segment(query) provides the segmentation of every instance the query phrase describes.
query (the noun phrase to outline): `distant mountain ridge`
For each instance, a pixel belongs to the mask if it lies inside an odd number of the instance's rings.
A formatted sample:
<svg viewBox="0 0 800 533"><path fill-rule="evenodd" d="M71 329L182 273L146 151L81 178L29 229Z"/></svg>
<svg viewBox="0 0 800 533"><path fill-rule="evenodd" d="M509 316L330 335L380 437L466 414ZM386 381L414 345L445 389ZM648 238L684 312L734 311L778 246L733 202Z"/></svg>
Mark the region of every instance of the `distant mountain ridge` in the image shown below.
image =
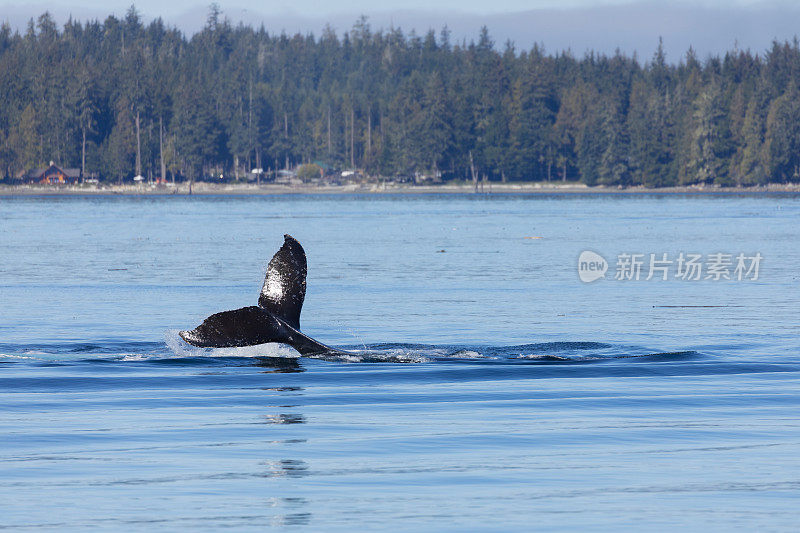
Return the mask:
<svg viewBox="0 0 800 533"><path fill-rule="evenodd" d="M549 52L569 50L578 58L590 50L611 55L617 49L628 55L637 54L640 61L648 60L656 49L659 36L663 37L667 62L679 63L691 45L699 58L722 54L735 48L761 54L768 48L773 40L792 40L800 29L800 6L768 4L752 7L717 8L685 5L667 6L645 2L623 5L561 9L546 8L510 13L480 14L454 11L376 10L364 13L373 29L401 28L406 34L413 31L421 35L432 29L438 33L446 25L454 42L477 40L481 26L487 26L497 48L502 49L507 41L512 41L519 51L540 43ZM320 33L327 23L339 34L350 29L362 13L345 12L316 16L262 12L257 10L223 6L223 15L233 23L257 26L263 24L270 33ZM104 20L111 11L121 18L127 9L110 6L103 8L68 7L43 4L5 5L0 10L0 21L7 22L15 29L24 32L29 20L48 10L60 25L71 17L80 20L95 19ZM145 22L161 15L165 22L191 34L201 30L207 18L207 7L202 6L175 14L164 15L139 9Z"/></svg>

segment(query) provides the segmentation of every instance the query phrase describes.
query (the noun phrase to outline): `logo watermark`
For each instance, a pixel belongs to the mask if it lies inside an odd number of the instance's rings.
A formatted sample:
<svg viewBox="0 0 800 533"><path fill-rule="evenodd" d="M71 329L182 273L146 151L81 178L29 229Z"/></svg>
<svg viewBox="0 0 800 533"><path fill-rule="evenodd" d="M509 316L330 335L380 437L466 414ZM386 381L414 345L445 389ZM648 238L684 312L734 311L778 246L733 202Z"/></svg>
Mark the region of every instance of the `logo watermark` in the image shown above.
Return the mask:
<svg viewBox="0 0 800 533"><path fill-rule="evenodd" d="M578 260L578 271L581 281L588 283L604 277L608 269L608 264L602 256L592 251L587 250L581 253Z"/></svg>
<svg viewBox="0 0 800 533"><path fill-rule="evenodd" d="M665 253L622 253L617 256L613 279L619 281L657 280L664 281L675 279L690 281L706 280L755 281L759 280L759 271L763 256L758 252L753 255L720 253L706 254L681 252L676 256ZM578 272L580 280L587 283L592 282L604 277L609 267L608 262L598 253L586 250L582 252L578 259Z"/></svg>

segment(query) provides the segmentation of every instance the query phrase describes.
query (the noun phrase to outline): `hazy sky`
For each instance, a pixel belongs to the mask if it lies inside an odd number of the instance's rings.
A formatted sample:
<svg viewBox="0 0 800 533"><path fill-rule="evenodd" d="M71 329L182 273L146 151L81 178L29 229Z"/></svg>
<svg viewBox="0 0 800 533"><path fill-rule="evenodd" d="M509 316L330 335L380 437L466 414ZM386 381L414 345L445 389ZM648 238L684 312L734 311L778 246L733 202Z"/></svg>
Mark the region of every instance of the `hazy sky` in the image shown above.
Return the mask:
<svg viewBox="0 0 800 533"><path fill-rule="evenodd" d="M474 40L484 24L499 47L509 40L519 49L539 44L549 51L569 50L578 56L590 50L611 54L617 49L646 59L653 56L659 37L663 38L668 61L679 61L691 45L700 58L738 48L761 53L770 47L773 40L791 40L800 30L800 0L693 0L689 1L623 0L449 0L434 2L427 0L342 0L335 2L316 0L217 0L225 16L234 24L263 25L271 32L318 33L328 23L339 33L350 29L360 14L367 15L373 30L397 27L422 34L431 29L438 30L447 24L453 43ZM29 19L49 10L59 24L71 16L79 20L104 19L108 14L124 15L133 0L52 0L46 1L0 0L0 21L9 22L13 28L24 30ZM135 5L145 22L159 17L189 34L203 28L211 0L136 0Z"/></svg>
<svg viewBox="0 0 800 533"><path fill-rule="evenodd" d="M339 13L372 12L391 10L416 10L449 11L484 14L489 13L505 13L547 8L580 8L632 4L651 4L655 6L695 6L724 8L729 7L772 6L791 6L793 2L786 0L765 1L761 0L681 0L668 2L651 0L452 0L441 0L434 2L427 0L384 0L377 3L373 0L340 0L335 2L320 0L216 0L222 9L233 13L245 10L268 14L290 14L313 17ZM51 0L44 2L12 0L0 0L0 6L21 6L57 9L94 10L124 12L133 2L142 13L152 16L173 16L200 7L205 9L213 1L193 0L139 0L135 2L128 0Z"/></svg>

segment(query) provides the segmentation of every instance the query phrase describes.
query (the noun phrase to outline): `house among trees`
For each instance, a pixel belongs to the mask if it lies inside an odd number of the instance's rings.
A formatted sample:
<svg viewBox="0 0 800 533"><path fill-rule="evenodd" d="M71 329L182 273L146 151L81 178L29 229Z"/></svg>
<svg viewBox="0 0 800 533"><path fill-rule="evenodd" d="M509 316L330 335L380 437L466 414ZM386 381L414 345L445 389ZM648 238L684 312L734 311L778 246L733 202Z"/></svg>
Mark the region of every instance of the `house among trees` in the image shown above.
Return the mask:
<svg viewBox="0 0 800 533"><path fill-rule="evenodd" d="M527 50L496 46L485 26L474 41L451 42L449 31L406 34L398 28L373 31L364 18L340 35L328 29L320 36L283 33L230 24L213 3L204 29L191 37L157 19L145 25L133 5L124 17L66 23L61 29L47 12L22 34L0 24L0 171L32 183L70 183L79 178L77 170L55 168L18 174L48 153L94 170L101 182L125 182L138 175L200 179L211 174L239 176L239 168L290 168L309 160L403 183L441 174L443 180L584 182L588 186L748 186L800 182L800 40L778 42L758 53L736 49L700 60L692 50L668 63L661 43L651 59L589 51L578 58L568 51L549 54L538 44ZM256 182L270 179L275 172L255 173ZM277 174L278 183L290 183L297 176ZM48 79L59 80L59 90L48 90ZM330 179L362 179L341 174Z"/></svg>
<svg viewBox="0 0 800 533"><path fill-rule="evenodd" d="M42 169L31 169L21 175L20 178L23 182L39 184L76 184L82 175L80 169L74 168L63 168L56 165L51 161L49 167Z"/></svg>

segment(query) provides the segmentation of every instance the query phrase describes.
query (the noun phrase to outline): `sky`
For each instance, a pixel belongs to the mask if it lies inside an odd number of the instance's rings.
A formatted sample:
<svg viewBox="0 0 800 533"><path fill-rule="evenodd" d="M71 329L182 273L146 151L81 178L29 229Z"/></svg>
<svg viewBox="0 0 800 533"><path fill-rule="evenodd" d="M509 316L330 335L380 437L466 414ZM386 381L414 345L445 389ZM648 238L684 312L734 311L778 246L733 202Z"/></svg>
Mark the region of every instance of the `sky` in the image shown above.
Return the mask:
<svg viewBox="0 0 800 533"><path fill-rule="evenodd" d="M640 59L651 57L662 36L668 61L679 62L691 45L700 58L738 48L760 53L768 49L773 40L791 40L800 30L800 2L785 0L682 0L669 2L653 0L447 0L433 2L426 0L340 0L336 2L317 0L216 0L224 14L234 25L240 22L257 26L263 23L269 32L318 33L328 23L339 33L349 30L360 15L366 15L373 30L400 27L407 33L412 29L421 34L448 26L454 43L477 39L481 26L486 25L499 48L510 40L519 51L537 44L551 52L568 50L579 57L589 50L612 54L618 49L629 55L636 53ZM8 22L13 28L23 30L30 18L49 10L59 24L71 16L80 20L103 19L111 13L123 17L133 0L52 0L46 1L0 0L0 21ZM158 17L190 34L203 27L211 0L136 0L135 5L145 22Z"/></svg>
<svg viewBox="0 0 800 533"><path fill-rule="evenodd" d="M404 10L448 11L480 14L521 12L538 9L569 9L632 4L631 0L441 0L434 2L427 0L387 0L377 3L373 0L340 0L335 2L320 0L216 0L223 10L234 12L243 10L268 14L289 14L311 17L316 17L334 14ZM131 4L132 0L51 0L47 2L26 2L18 0L0 0L0 7L24 5L65 9L94 10L124 12ZM212 1L182 0L139 0L134 2L140 11L165 17L177 16L199 7L205 9ZM639 4L715 7L719 8L792 5L790 1L736 0L682 0L669 2L638 1Z"/></svg>

